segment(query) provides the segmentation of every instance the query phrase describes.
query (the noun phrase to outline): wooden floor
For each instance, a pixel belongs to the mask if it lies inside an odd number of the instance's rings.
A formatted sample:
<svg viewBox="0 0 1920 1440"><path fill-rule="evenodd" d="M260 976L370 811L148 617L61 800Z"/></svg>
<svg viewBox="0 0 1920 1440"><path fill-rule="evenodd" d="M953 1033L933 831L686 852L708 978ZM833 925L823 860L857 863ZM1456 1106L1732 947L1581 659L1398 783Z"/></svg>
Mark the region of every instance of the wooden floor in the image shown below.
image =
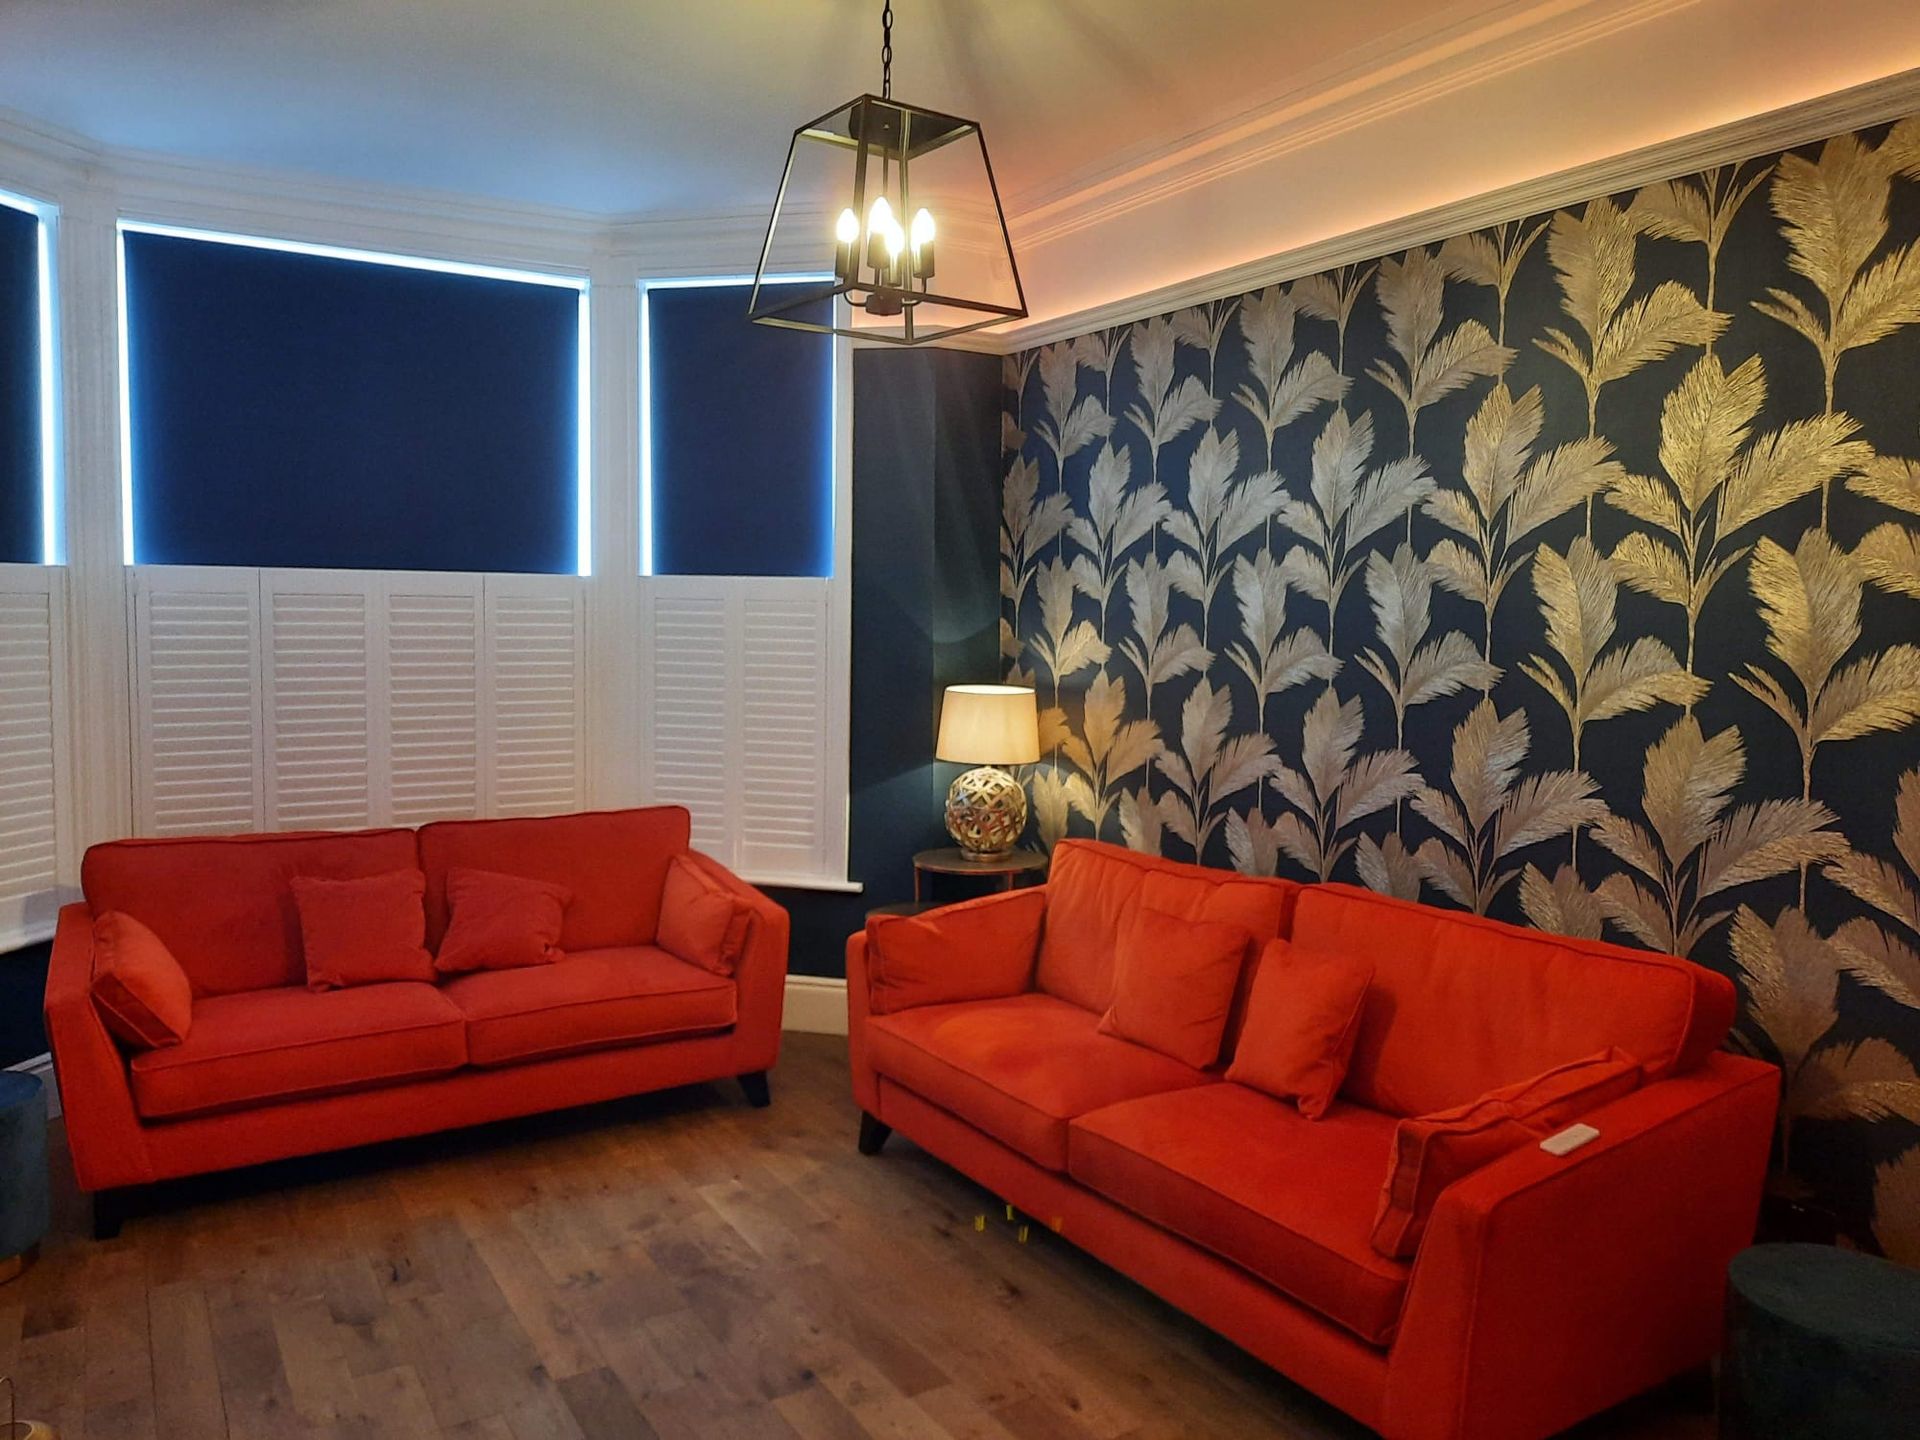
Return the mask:
<svg viewBox="0 0 1920 1440"><path fill-rule="evenodd" d="M67 1181L56 1202L57 1230L36 1266L0 1291L0 1369L18 1377L22 1413L53 1421L64 1440L210 1440L214 1437L339 1437L343 1440L642 1440L646 1437L927 1437L931 1440L1179 1440L1364 1436L1359 1427L1053 1236L1023 1246L997 1217L974 1229L991 1197L897 1137L878 1160L856 1155L843 1040L789 1035L770 1110L748 1110L732 1086L705 1087L177 1188L110 1244L83 1239L84 1208ZM1579 1430L1583 1440L1701 1440L1711 1429L1701 1381L1653 1395Z"/></svg>

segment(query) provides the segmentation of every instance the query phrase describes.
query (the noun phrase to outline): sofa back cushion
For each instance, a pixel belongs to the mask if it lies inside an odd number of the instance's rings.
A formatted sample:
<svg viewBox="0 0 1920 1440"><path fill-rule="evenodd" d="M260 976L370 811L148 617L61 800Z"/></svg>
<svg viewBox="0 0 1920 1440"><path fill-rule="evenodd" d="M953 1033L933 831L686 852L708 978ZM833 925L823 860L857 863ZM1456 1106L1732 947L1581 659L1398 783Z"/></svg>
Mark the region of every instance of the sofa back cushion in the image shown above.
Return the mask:
<svg viewBox="0 0 1920 1440"><path fill-rule="evenodd" d="M1088 1010L1103 1012L1112 1004L1115 949L1140 904L1181 918L1239 925L1253 937L1252 955L1256 955L1265 941L1287 933L1299 885L1279 879L1247 877L1231 872L1144 855L1122 847L1088 840L1062 840L1054 849L1047 887L1047 908L1036 973L1036 988ZM1250 959L1237 988L1235 1009L1228 1027L1229 1048L1236 1033L1252 966Z"/></svg>
<svg viewBox="0 0 1920 1440"><path fill-rule="evenodd" d="M1569 939L1456 912L1401 901L1344 885L1309 886L1298 902L1292 938L1303 946L1358 954L1373 962L1373 976L1343 1096L1397 1116L1418 1116L1469 1102L1486 1093L1616 1045L1642 1062L1649 1080L1694 1067L1723 1040L1734 1018L1734 987L1725 977L1682 959L1603 943Z"/></svg>
<svg viewBox="0 0 1920 1440"><path fill-rule="evenodd" d="M455 867L518 876L564 886L573 896L566 908L559 946L568 951L654 943L666 875L672 857L687 847L690 836L690 813L681 806L653 807L537 818L436 822L419 830L420 865L427 877L426 905L428 944L436 950L448 924L447 875Z"/></svg>
<svg viewBox="0 0 1920 1440"><path fill-rule="evenodd" d="M221 837L123 840L91 847L82 862L82 887L93 915L119 911L143 923L177 959L197 994L216 995L307 983L299 919L291 887L292 878L357 879L415 868L415 834L406 828L356 832L259 834Z"/></svg>

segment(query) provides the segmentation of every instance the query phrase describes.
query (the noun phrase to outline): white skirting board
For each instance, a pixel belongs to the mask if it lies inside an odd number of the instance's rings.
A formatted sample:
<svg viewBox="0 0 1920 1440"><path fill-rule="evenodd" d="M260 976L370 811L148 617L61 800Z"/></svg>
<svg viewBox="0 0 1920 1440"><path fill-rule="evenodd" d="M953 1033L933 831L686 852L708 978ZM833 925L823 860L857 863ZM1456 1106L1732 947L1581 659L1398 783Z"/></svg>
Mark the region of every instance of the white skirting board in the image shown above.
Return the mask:
<svg viewBox="0 0 1920 1440"><path fill-rule="evenodd" d="M41 1079L46 1092L48 1117L55 1118L61 1114L60 1097L50 1054L42 1054L27 1060L5 1067L9 1070L37 1075ZM843 1016L841 1029L844 1034L845 1027Z"/></svg>
<svg viewBox="0 0 1920 1440"><path fill-rule="evenodd" d="M840 978L789 975L786 981L783 1028L789 1031L838 1035L846 1035L848 1030L845 980Z"/></svg>

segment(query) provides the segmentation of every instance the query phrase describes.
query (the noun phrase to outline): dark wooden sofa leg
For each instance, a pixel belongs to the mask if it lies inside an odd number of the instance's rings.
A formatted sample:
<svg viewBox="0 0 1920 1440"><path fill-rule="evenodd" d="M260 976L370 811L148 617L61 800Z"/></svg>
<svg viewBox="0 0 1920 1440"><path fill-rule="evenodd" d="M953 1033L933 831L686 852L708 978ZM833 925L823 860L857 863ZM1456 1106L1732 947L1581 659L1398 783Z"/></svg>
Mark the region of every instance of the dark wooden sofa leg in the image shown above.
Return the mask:
<svg viewBox="0 0 1920 1440"><path fill-rule="evenodd" d="M760 1071L739 1075L738 1081L749 1104L755 1108L767 1108L770 1104L770 1092L768 1079L766 1071Z"/></svg>
<svg viewBox="0 0 1920 1440"><path fill-rule="evenodd" d="M93 1235L96 1241L110 1240L119 1237L124 1221L134 1213L134 1191L128 1188L117 1188L93 1192L91 1199Z"/></svg>
<svg viewBox="0 0 1920 1440"><path fill-rule="evenodd" d="M862 1112L858 1142L859 1153L868 1156L879 1155L893 1129L870 1114Z"/></svg>

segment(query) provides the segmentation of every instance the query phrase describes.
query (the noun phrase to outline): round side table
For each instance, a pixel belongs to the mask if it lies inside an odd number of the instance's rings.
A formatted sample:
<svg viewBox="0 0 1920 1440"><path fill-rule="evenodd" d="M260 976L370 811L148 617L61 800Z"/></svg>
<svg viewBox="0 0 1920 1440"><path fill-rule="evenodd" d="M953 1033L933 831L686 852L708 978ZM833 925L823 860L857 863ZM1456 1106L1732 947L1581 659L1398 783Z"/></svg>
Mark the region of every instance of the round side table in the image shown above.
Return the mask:
<svg viewBox="0 0 1920 1440"><path fill-rule="evenodd" d="M1856 1252L1816 1244L1784 1243L1756 1245L1733 1258L1728 1272L1728 1336L1720 1374L1719 1408L1721 1440L1893 1440L1914 1435L1920 1408L1920 1271Z"/></svg>
<svg viewBox="0 0 1920 1440"><path fill-rule="evenodd" d="M47 1154L47 1107L44 1087L39 1077L15 1071L0 1071L0 1282L19 1275L50 1224Z"/></svg>
<svg viewBox="0 0 1920 1440"><path fill-rule="evenodd" d="M933 874L992 879L1000 890L1012 890L1031 880L1043 876L1049 863L1048 856L1039 852L1016 849L990 859L974 859L956 846L920 851L913 856L914 878L914 901L923 902L924 877Z"/></svg>

